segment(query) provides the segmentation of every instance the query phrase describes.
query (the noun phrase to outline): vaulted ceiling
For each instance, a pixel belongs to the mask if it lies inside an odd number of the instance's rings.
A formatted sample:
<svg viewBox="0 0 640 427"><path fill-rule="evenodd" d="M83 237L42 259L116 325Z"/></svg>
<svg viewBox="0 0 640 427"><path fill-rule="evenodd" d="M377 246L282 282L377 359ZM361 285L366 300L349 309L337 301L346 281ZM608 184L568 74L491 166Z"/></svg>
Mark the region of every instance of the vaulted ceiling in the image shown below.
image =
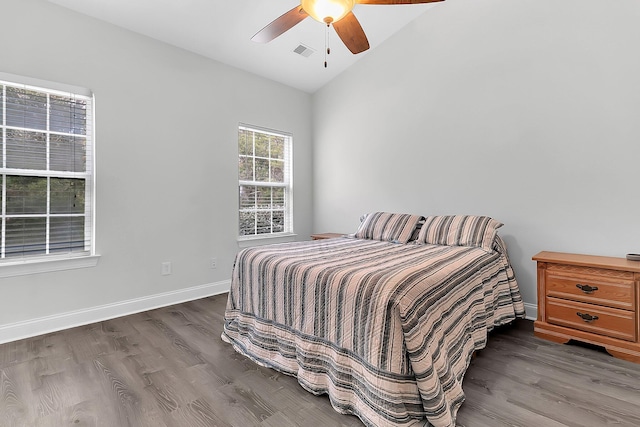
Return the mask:
<svg viewBox="0 0 640 427"><path fill-rule="evenodd" d="M368 37L371 49L355 56L345 47L333 29L329 30L329 45L331 52L327 58L329 67L324 67L327 32L325 25L308 18L270 43L262 44L251 41L253 35L273 20L300 3L295 0L65 0L47 0L53 3L210 58L310 93L314 92L366 55L407 24L432 7L440 7L446 3L407 5L371 5L357 4L353 10ZM294 52L301 45L311 49L311 55L307 57Z"/></svg>

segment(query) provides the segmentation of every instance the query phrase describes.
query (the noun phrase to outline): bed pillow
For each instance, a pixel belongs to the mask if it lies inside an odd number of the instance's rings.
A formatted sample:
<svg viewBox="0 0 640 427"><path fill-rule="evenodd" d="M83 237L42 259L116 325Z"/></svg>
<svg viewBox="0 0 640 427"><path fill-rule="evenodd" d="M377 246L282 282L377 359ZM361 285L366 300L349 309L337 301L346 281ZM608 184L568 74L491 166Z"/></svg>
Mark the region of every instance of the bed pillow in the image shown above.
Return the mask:
<svg viewBox="0 0 640 427"><path fill-rule="evenodd" d="M448 216L430 216L426 218L416 242L420 244L430 244L454 246L458 246L479 247L487 251L492 251L494 240L497 234L497 229L501 227L503 224L487 216L455 215Z"/></svg>
<svg viewBox="0 0 640 427"><path fill-rule="evenodd" d="M361 239L365 239L385 241L400 243L406 243L411 239L415 229L420 221L424 220L424 217L417 215L380 212L377 212L366 215L353 237Z"/></svg>

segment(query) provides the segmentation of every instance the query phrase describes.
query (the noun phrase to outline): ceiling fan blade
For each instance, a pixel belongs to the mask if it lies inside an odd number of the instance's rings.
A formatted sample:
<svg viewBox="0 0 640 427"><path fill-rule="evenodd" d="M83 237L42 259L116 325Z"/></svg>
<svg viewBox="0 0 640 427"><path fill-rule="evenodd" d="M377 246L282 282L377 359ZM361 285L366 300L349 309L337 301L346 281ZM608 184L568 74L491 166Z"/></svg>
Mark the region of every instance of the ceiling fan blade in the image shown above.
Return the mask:
<svg viewBox="0 0 640 427"><path fill-rule="evenodd" d="M419 4L435 2L443 1L445 0L356 0L356 3L361 4L376 4L383 5L404 4Z"/></svg>
<svg viewBox="0 0 640 427"><path fill-rule="evenodd" d="M308 15L300 5L298 5L270 23L252 37L250 40L261 43L266 43L276 38L299 23L307 17Z"/></svg>
<svg viewBox="0 0 640 427"><path fill-rule="evenodd" d="M332 23L333 26L336 32L343 42L352 53L357 54L369 49L369 43L367 38L361 25L353 13L349 12L345 17L336 22Z"/></svg>

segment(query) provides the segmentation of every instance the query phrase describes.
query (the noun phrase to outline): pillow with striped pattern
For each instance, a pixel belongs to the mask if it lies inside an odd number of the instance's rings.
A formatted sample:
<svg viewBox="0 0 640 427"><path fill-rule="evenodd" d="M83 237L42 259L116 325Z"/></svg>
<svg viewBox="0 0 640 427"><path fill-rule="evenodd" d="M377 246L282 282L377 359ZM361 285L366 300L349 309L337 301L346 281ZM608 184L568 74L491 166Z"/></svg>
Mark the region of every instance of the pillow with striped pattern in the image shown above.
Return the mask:
<svg viewBox="0 0 640 427"><path fill-rule="evenodd" d="M417 224L425 218L419 215L379 212L375 212L367 215L361 223L357 231L353 234L354 238L386 241L400 243L406 243L411 239Z"/></svg>
<svg viewBox="0 0 640 427"><path fill-rule="evenodd" d="M458 246L479 247L487 251L492 251L493 244L498 230L503 224L487 216L457 215L450 215L448 216L430 216L426 218L416 242L420 244L430 244L454 246Z"/></svg>

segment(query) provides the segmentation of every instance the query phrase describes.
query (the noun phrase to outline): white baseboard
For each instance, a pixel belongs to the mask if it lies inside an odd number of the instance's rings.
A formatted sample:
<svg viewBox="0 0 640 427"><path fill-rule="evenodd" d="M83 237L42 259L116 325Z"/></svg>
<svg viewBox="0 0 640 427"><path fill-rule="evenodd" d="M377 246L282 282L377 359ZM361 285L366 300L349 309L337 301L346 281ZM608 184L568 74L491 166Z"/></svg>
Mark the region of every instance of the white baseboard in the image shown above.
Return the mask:
<svg viewBox="0 0 640 427"><path fill-rule="evenodd" d="M230 289L230 279L220 282L212 283L164 293L74 311L4 325L0 325L0 344L88 324L171 305L206 297L226 292Z"/></svg>
<svg viewBox="0 0 640 427"><path fill-rule="evenodd" d="M524 303L526 312L525 318L529 320L536 320L537 318L537 311L538 309L536 304Z"/></svg>

